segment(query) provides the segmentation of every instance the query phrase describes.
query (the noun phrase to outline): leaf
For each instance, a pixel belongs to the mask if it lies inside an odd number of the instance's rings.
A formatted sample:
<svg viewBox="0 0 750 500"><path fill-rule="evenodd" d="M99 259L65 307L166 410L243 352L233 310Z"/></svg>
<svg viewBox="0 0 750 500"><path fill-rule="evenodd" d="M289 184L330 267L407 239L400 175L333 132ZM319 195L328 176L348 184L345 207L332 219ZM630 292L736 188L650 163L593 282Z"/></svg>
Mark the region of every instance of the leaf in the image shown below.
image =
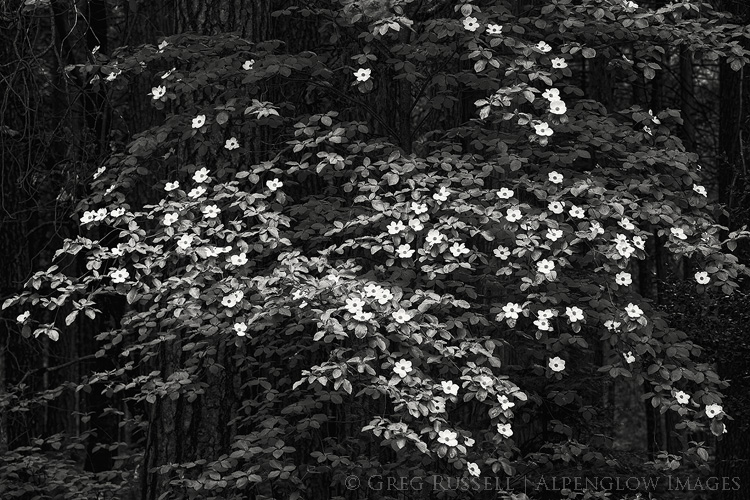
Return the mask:
<svg viewBox="0 0 750 500"><path fill-rule="evenodd" d="M79 310L74 310L66 316L65 320L65 324L68 326L72 324L75 320L79 312Z"/></svg>
<svg viewBox="0 0 750 500"><path fill-rule="evenodd" d="M643 71L644 77L648 80L652 80L655 76L655 70L648 66L646 66Z"/></svg>
<svg viewBox="0 0 750 500"><path fill-rule="evenodd" d="M585 48L582 50L582 54L584 58L590 59L595 57L596 53L595 49L591 48Z"/></svg>

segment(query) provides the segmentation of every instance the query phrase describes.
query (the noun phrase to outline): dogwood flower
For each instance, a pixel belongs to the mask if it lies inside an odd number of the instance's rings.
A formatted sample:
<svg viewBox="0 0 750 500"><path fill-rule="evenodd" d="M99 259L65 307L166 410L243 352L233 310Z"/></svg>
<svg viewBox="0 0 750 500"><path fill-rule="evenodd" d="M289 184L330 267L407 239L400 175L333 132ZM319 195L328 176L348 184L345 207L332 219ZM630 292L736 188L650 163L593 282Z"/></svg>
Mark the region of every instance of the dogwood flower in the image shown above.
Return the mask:
<svg viewBox="0 0 750 500"><path fill-rule="evenodd" d="M444 413L445 411L445 399L439 396L435 396L432 400L432 404L434 407L434 413Z"/></svg>
<svg viewBox="0 0 750 500"><path fill-rule="evenodd" d="M673 394L678 403L683 405L689 403L690 399L689 395L683 391L677 391Z"/></svg>
<svg viewBox="0 0 750 500"><path fill-rule="evenodd" d="M192 119L192 128L197 129L201 128L205 123L206 118L205 115L199 115Z"/></svg>
<svg viewBox="0 0 750 500"><path fill-rule="evenodd" d="M187 195L191 198L198 198L202 196L206 192L206 188L202 186L200 186L193 188Z"/></svg>
<svg viewBox="0 0 750 500"><path fill-rule="evenodd" d="M272 192L274 192L280 188L283 187L283 182L281 181L277 178L275 178L275 179L267 181L266 182L266 187Z"/></svg>
<svg viewBox="0 0 750 500"><path fill-rule="evenodd" d="M553 131L549 126L547 122L541 122L540 124L536 124L534 125L535 131L536 134L543 137L545 136L549 136L553 135Z"/></svg>
<svg viewBox="0 0 750 500"><path fill-rule="evenodd" d="M492 35L501 35L503 30L502 26L497 24L488 24L486 28L486 30L487 34Z"/></svg>
<svg viewBox="0 0 750 500"><path fill-rule="evenodd" d="M511 402L506 395L502 394L504 395L498 395L497 398L498 402L500 403L503 410L505 411L515 406L515 403Z"/></svg>
<svg viewBox="0 0 750 500"><path fill-rule="evenodd" d="M246 336L247 329L247 325L243 322L237 322L239 323L234 323L233 327L237 336L243 337Z"/></svg>
<svg viewBox="0 0 750 500"><path fill-rule="evenodd" d="M687 239L687 236L682 228L670 228L670 231L672 235L679 239L683 240Z"/></svg>
<svg viewBox="0 0 750 500"><path fill-rule="evenodd" d="M507 188L503 187L496 193L499 199L509 199L513 197L514 195L514 191Z"/></svg>
<svg viewBox="0 0 750 500"><path fill-rule="evenodd" d="M552 47L544 41L540 41L535 47L543 53L546 53L552 50Z"/></svg>
<svg viewBox="0 0 750 500"><path fill-rule="evenodd" d="M632 351L628 351L624 356L625 360L628 364L631 364L635 362L636 360L635 356L632 353Z"/></svg>
<svg viewBox="0 0 750 500"><path fill-rule="evenodd" d="M462 255L462 254L466 254L470 253L470 250L466 247L464 243L455 242L449 249L451 253L454 257L458 257Z"/></svg>
<svg viewBox="0 0 750 500"><path fill-rule="evenodd" d="M387 227L388 233L391 235L396 235L404 231L406 228L402 221L398 220L399 221L391 221L391 222Z"/></svg>
<svg viewBox="0 0 750 500"><path fill-rule="evenodd" d="M522 214L520 210L520 209L513 207L514 208L509 208L506 213L506 218L510 223L515 222L521 219L522 218Z"/></svg>
<svg viewBox="0 0 750 500"><path fill-rule="evenodd" d="M93 174L93 178L94 180L96 179L107 170L105 166L102 166L97 169L97 171Z"/></svg>
<svg viewBox="0 0 750 500"><path fill-rule="evenodd" d="M125 209L121 207L117 207L119 208L114 209L110 212L110 216L116 218L121 216L125 214Z"/></svg>
<svg viewBox="0 0 750 500"><path fill-rule="evenodd" d="M428 208L426 204L422 203L412 202L411 205L411 210L417 215L428 212Z"/></svg>
<svg viewBox="0 0 750 500"><path fill-rule="evenodd" d="M165 95L166 91L166 87L164 86L159 86L151 88L151 93L153 100L158 100Z"/></svg>
<svg viewBox="0 0 750 500"><path fill-rule="evenodd" d="M559 100L560 93L559 89L554 88L550 88L545 91L542 95L542 97L543 97L549 101L554 101Z"/></svg>
<svg viewBox="0 0 750 500"><path fill-rule="evenodd" d="M633 239L633 243L638 249L643 250L645 247L645 240L643 237L639 236L634 236Z"/></svg>
<svg viewBox="0 0 750 500"><path fill-rule="evenodd" d="M240 252L239 254L233 255L229 257L229 260L232 265L239 266L244 266L248 261L247 256L245 252Z"/></svg>
<svg viewBox="0 0 750 500"><path fill-rule="evenodd" d="M218 217L221 211L216 205L207 205L209 206L202 207L201 210L206 218L213 218Z"/></svg>
<svg viewBox="0 0 750 500"><path fill-rule="evenodd" d="M707 417L712 418L716 417L717 416L723 412L723 408L721 405L717 404L711 404L706 406L705 410L706 414Z"/></svg>
<svg viewBox="0 0 750 500"><path fill-rule="evenodd" d="M393 368L393 371L402 378L406 377L408 373L412 371L412 362L408 360L403 360L403 359L396 362Z"/></svg>
<svg viewBox="0 0 750 500"><path fill-rule="evenodd" d="M551 114L561 115L566 113L567 109L566 105L563 101L559 100L549 102L550 110Z"/></svg>
<svg viewBox="0 0 750 500"><path fill-rule="evenodd" d="M616 249L621 256L625 258L629 258L633 254L635 250L627 241L619 241L616 245Z"/></svg>
<svg viewBox="0 0 750 500"><path fill-rule="evenodd" d="M705 187L703 186L697 185L693 185L693 191L702 196L707 197L707 191Z"/></svg>
<svg viewBox="0 0 750 500"><path fill-rule="evenodd" d="M435 229L431 229L428 233L426 237L426 239L427 243L432 244L437 244L441 242L443 240L444 236L439 231Z"/></svg>
<svg viewBox="0 0 750 500"><path fill-rule="evenodd" d="M601 224L597 221L591 221L590 224L590 230L593 236L594 237L595 237L599 234L604 234L604 229Z"/></svg>
<svg viewBox="0 0 750 500"><path fill-rule="evenodd" d="M553 68L559 69L563 69L568 67L567 63L564 58L560 57L556 58L551 59L551 63Z"/></svg>
<svg viewBox="0 0 750 500"><path fill-rule="evenodd" d="M564 176L556 171L553 171L548 173L548 180L554 184L559 184L563 182L564 178Z"/></svg>
<svg viewBox="0 0 750 500"><path fill-rule="evenodd" d="M410 258L414 254L414 250L407 244L401 244L397 249L397 253L399 258Z"/></svg>
<svg viewBox="0 0 750 500"><path fill-rule="evenodd" d="M566 313L571 323L583 320L584 319L584 315L582 310L576 306L566 307Z"/></svg>
<svg viewBox="0 0 750 500"><path fill-rule="evenodd" d="M553 329L549 322L549 320L539 318L533 322L537 329L541 331L553 331Z"/></svg>
<svg viewBox="0 0 750 500"><path fill-rule="evenodd" d="M433 198L434 200L442 202L447 201L450 192L445 186L441 186L441 187L438 193L433 194Z"/></svg>
<svg viewBox="0 0 750 500"><path fill-rule="evenodd" d="M30 313L29 311L25 311L25 312L17 316L17 318L16 318L18 323L25 323L28 319L30 317Z"/></svg>
<svg viewBox="0 0 750 500"><path fill-rule="evenodd" d="M468 462L467 465L467 470L469 474L475 477L479 477L481 474L481 472L477 464L473 462Z"/></svg>
<svg viewBox="0 0 750 500"><path fill-rule="evenodd" d="M629 303L627 307L626 305L625 311L630 318L632 319L636 319L640 318L643 314L643 313L642 309L638 306L632 303Z"/></svg>
<svg viewBox="0 0 750 500"><path fill-rule="evenodd" d="M374 297L379 304L384 305L393 299L393 295L389 290L384 288L380 288L377 293Z"/></svg>
<svg viewBox="0 0 750 500"><path fill-rule="evenodd" d="M553 271L555 267L555 265L553 261L546 259L544 259L537 262L537 271L542 274L547 274Z"/></svg>
<svg viewBox="0 0 750 500"><path fill-rule="evenodd" d="M604 326L610 331L615 331L622 324L619 322L617 322L613 320L609 320L605 321Z"/></svg>
<svg viewBox="0 0 750 500"><path fill-rule="evenodd" d="M499 246L499 247L493 250L495 257L499 258L502 260L507 260L511 253L510 249L507 247L503 246Z"/></svg>
<svg viewBox="0 0 750 500"><path fill-rule="evenodd" d="M447 446L452 447L457 446L458 442L456 438L459 435L455 432L450 430L443 430L438 432L438 442Z"/></svg>
<svg viewBox="0 0 750 500"><path fill-rule="evenodd" d="M561 238L563 236L563 232L564 231L552 228L546 232L546 238L554 242Z"/></svg>
<svg viewBox="0 0 750 500"><path fill-rule="evenodd" d="M459 386L453 382L451 381L442 381L441 384L442 389L446 394L451 395L456 395L458 394Z"/></svg>
<svg viewBox="0 0 750 500"><path fill-rule="evenodd" d="M381 289L381 287L375 283L369 283L369 284L365 286L364 291L367 297L372 297L370 298L376 297L379 293Z"/></svg>
<svg viewBox="0 0 750 500"><path fill-rule="evenodd" d="M402 308L392 314L393 319L399 324L403 324L409 321L412 317L410 313L405 310Z"/></svg>
<svg viewBox="0 0 750 500"><path fill-rule="evenodd" d="M113 283L124 283L129 277L129 272L125 269L121 269L112 271L109 275Z"/></svg>
<svg viewBox="0 0 750 500"><path fill-rule="evenodd" d="M95 219L95 212L91 211L85 211L80 218L81 225L82 224L86 224L94 221Z"/></svg>
<svg viewBox="0 0 750 500"><path fill-rule="evenodd" d="M632 283L632 278L630 273L626 272L619 272L615 277L615 281L618 285L627 286L631 285Z"/></svg>
<svg viewBox="0 0 750 500"><path fill-rule="evenodd" d="M224 148L230 151L239 148L239 144L238 140L234 137L230 137L232 138L226 140Z"/></svg>
<svg viewBox="0 0 750 500"><path fill-rule="evenodd" d="M558 201L554 201L550 203L549 202L548 208L551 212L555 214L559 214L563 213L564 209L564 206L562 202Z"/></svg>
<svg viewBox="0 0 750 500"><path fill-rule="evenodd" d="M651 128L647 126L644 126L643 128L644 132L651 136L652 135L653 135Z"/></svg>
<svg viewBox="0 0 750 500"><path fill-rule="evenodd" d="M255 62L254 59L250 59L245 61L242 66L244 70L249 70L253 68Z"/></svg>
<svg viewBox="0 0 750 500"><path fill-rule="evenodd" d="M346 299L345 309L352 314L355 314L363 309L365 302L361 298L357 297L351 297Z"/></svg>
<svg viewBox="0 0 750 500"><path fill-rule="evenodd" d="M472 32L476 31L479 27L479 23L477 22L477 18L473 17L465 17L463 20L463 25L465 30L468 31Z"/></svg>
<svg viewBox="0 0 750 500"><path fill-rule="evenodd" d="M554 372L560 372L565 370L566 361L558 357L554 357L549 359L548 365L550 369Z"/></svg>
<svg viewBox="0 0 750 500"><path fill-rule="evenodd" d="M166 213L162 221L165 226L170 226L175 222L177 221L179 217L177 213Z"/></svg>
<svg viewBox="0 0 750 500"><path fill-rule="evenodd" d="M94 217L96 221L101 221L105 219L107 217L108 213L106 208L101 208L97 210L96 210L94 214Z"/></svg>
<svg viewBox="0 0 750 500"><path fill-rule="evenodd" d="M503 424L499 423L497 425L497 429L498 433L504 436L509 438L513 435L513 431L511 427L511 424L507 423Z"/></svg>
<svg viewBox="0 0 750 500"><path fill-rule="evenodd" d="M485 390L489 390L494 387L494 383L493 379L486 375L480 375L477 379L481 387Z"/></svg>
<svg viewBox="0 0 750 500"><path fill-rule="evenodd" d="M707 272L699 272L695 273L695 278L698 284L704 285L710 282L710 278Z"/></svg>
<svg viewBox="0 0 750 500"><path fill-rule="evenodd" d="M355 76L358 82L365 82L370 79L372 70L368 68L359 68L358 70L354 72L354 76Z"/></svg>
<svg viewBox="0 0 750 500"><path fill-rule="evenodd" d="M571 217L578 218L583 218L585 217L585 213L583 209L574 205L572 205L570 211L569 209L569 214Z"/></svg>
<svg viewBox="0 0 750 500"><path fill-rule="evenodd" d="M409 227L415 231L420 231L424 229L424 225L422 223L419 219L413 219L409 221Z"/></svg>
<svg viewBox="0 0 750 500"><path fill-rule="evenodd" d="M372 312L367 312L360 310L353 313L353 318L355 321L362 322L366 322L371 320L373 316Z"/></svg>
<svg viewBox="0 0 750 500"><path fill-rule="evenodd" d="M208 174L209 174L209 170L207 168L203 167L202 168L196 171L193 176L193 180L198 183L203 183L207 181L209 177Z"/></svg>
<svg viewBox="0 0 750 500"><path fill-rule="evenodd" d="M227 295L223 297L221 303L224 307L231 308L235 307L242 298L241 291L239 295L235 292Z"/></svg>
<svg viewBox="0 0 750 500"><path fill-rule="evenodd" d="M620 225L623 229L631 231L635 229L635 227L627 217L623 217L622 219L618 221L618 225Z"/></svg>
<svg viewBox="0 0 750 500"><path fill-rule="evenodd" d="M177 181L173 181L175 182L167 182L164 189L169 192L179 188L179 182Z"/></svg>
<svg viewBox="0 0 750 500"><path fill-rule="evenodd" d="M192 235L185 234L181 236L182 237L178 240L177 245L178 247L184 250L190 248L193 239Z"/></svg>
<svg viewBox="0 0 750 500"><path fill-rule="evenodd" d="M514 319L518 319L518 315L524 311L519 304L510 302L505 305L502 309L505 314L506 318Z"/></svg>

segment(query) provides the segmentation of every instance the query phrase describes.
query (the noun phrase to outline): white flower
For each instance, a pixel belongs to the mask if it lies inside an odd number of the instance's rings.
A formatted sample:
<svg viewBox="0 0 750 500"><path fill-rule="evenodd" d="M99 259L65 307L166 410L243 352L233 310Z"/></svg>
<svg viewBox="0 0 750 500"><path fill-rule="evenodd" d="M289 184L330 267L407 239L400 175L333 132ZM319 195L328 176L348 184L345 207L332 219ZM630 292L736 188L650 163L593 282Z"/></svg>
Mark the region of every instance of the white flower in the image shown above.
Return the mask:
<svg viewBox="0 0 750 500"><path fill-rule="evenodd" d="M107 170L105 166L102 166L97 169L97 171L93 174L93 178L94 180L96 179Z"/></svg>
<svg viewBox="0 0 750 500"><path fill-rule="evenodd" d="M508 199L513 197L514 195L514 191L507 188L503 187L496 193L499 199Z"/></svg>
<svg viewBox="0 0 750 500"><path fill-rule="evenodd" d="M571 323L575 322L580 321L584 319L584 315L582 310L576 306L566 307L566 313Z"/></svg>
<svg viewBox="0 0 750 500"><path fill-rule="evenodd" d="M549 126L547 122L542 122L539 124L534 125L535 131L536 134L540 136L549 136L553 135L553 131Z"/></svg>
<svg viewBox="0 0 750 500"><path fill-rule="evenodd" d="M237 336L246 336L247 329L247 325L246 324L242 322L237 322L239 323L234 323L233 327Z"/></svg>
<svg viewBox="0 0 750 500"><path fill-rule="evenodd" d="M645 247L645 239L640 236L634 236L633 239L633 243L638 249L643 250Z"/></svg>
<svg viewBox="0 0 750 500"><path fill-rule="evenodd" d="M202 183L207 181L208 179L209 170L207 168L203 167L195 172L193 176L193 180L198 183Z"/></svg>
<svg viewBox="0 0 750 500"><path fill-rule="evenodd" d="M167 79L176 69L176 67L173 67L173 68L166 72L161 76L161 79Z"/></svg>
<svg viewBox="0 0 750 500"><path fill-rule="evenodd" d="M618 322L612 320L609 320L605 321L604 326L610 331L615 331L621 324L622 323Z"/></svg>
<svg viewBox="0 0 750 500"><path fill-rule="evenodd" d="M391 235L396 235L404 231L406 228L402 221L398 220L399 221L392 221L387 227L388 233Z"/></svg>
<svg viewBox="0 0 750 500"><path fill-rule="evenodd" d="M686 393L682 391L679 391L675 392L674 396L678 403L684 405L690 402L690 396Z"/></svg>
<svg viewBox="0 0 750 500"><path fill-rule="evenodd" d="M444 413L445 411L445 399L441 397L437 396L433 398L432 403L434 407L434 413Z"/></svg>
<svg viewBox="0 0 750 500"><path fill-rule="evenodd" d="M559 184L563 182L564 178L562 174L561 174L556 171L553 171L548 173L548 177L549 181L555 184Z"/></svg>
<svg viewBox="0 0 750 500"><path fill-rule="evenodd" d="M498 401L501 405L502 409L505 411L515 406L515 403L511 402L506 395L498 395L497 397Z"/></svg>
<svg viewBox="0 0 750 500"><path fill-rule="evenodd" d="M637 319L641 317L643 313L642 309L638 306L632 303L629 303L627 307L626 305L625 311L629 317L633 319Z"/></svg>
<svg viewBox="0 0 750 500"><path fill-rule="evenodd" d="M479 383L484 390L490 390L494 385L493 379L486 375L480 375L477 379Z"/></svg>
<svg viewBox="0 0 750 500"><path fill-rule="evenodd" d="M393 299L393 294L387 289L380 287L374 297L379 304L384 305Z"/></svg>
<svg viewBox="0 0 750 500"><path fill-rule="evenodd" d="M112 271L109 275L113 283L124 283L129 277L129 272L125 269L121 269Z"/></svg>
<svg viewBox="0 0 750 500"><path fill-rule="evenodd" d="M25 312L17 316L17 322L21 323L25 323L28 319L30 317L30 313L29 311L25 311Z"/></svg>
<svg viewBox="0 0 750 500"><path fill-rule="evenodd" d="M443 240L444 236L439 231L435 229L431 229L428 233L426 239L427 243L431 244L435 244L439 243Z"/></svg>
<svg viewBox="0 0 750 500"><path fill-rule="evenodd" d="M166 88L167 87L163 86L152 87L151 91L152 99L157 100L164 96L166 92Z"/></svg>
<svg viewBox="0 0 750 500"><path fill-rule="evenodd" d="M357 297L346 298L346 303L345 307L350 314L355 314L362 311L365 303L361 298Z"/></svg>
<svg viewBox="0 0 750 500"><path fill-rule="evenodd" d="M229 138L231 139L226 140L224 148L228 150L233 150L239 148L239 144L237 139L234 137Z"/></svg>
<svg viewBox="0 0 750 500"><path fill-rule="evenodd" d="M192 128L197 129L201 128L205 123L206 118L205 115L199 115L192 119Z"/></svg>
<svg viewBox="0 0 750 500"><path fill-rule="evenodd" d="M679 239L683 240L687 239L687 236L682 228L670 228L670 231L672 235Z"/></svg>
<svg viewBox="0 0 750 500"><path fill-rule="evenodd" d="M506 219L510 222L515 222L521 219L522 218L522 214L520 210L520 209L513 207L514 208L509 208L506 213Z"/></svg>
<svg viewBox="0 0 750 500"><path fill-rule="evenodd" d="M255 62L254 59L249 59L251 60L247 60L243 63L242 68L245 70L249 70L253 68Z"/></svg>
<svg viewBox="0 0 750 500"><path fill-rule="evenodd" d="M494 253L495 257L499 258L502 260L507 260L511 253L509 248L504 246L499 246L498 248L494 249L493 253Z"/></svg>
<svg viewBox="0 0 750 500"><path fill-rule="evenodd" d="M455 432L450 430L443 430L439 432L438 442L446 445L452 447L457 446L458 442L456 438L459 435Z"/></svg>
<svg viewBox="0 0 750 500"><path fill-rule="evenodd" d="M616 245L616 249L620 255L625 258L629 258L635 250L627 241L619 241Z"/></svg>
<svg viewBox="0 0 750 500"><path fill-rule="evenodd" d="M631 231L635 229L635 227L627 217L623 217L622 219L618 221L618 225L620 225L623 229Z"/></svg>
<svg viewBox="0 0 750 500"><path fill-rule="evenodd" d="M558 201L553 201L548 205L548 209L555 214L561 214L564 210L564 204Z"/></svg>
<svg viewBox="0 0 750 500"><path fill-rule="evenodd" d="M396 362L393 368L393 371L402 378L406 377L407 374L412 371L412 362L407 360L402 359Z"/></svg>
<svg viewBox="0 0 750 500"><path fill-rule="evenodd" d="M426 204L422 203L412 202L411 205L411 210L417 215L428 212L428 208Z"/></svg>
<svg viewBox="0 0 750 500"><path fill-rule="evenodd" d="M513 435L513 431L511 427L511 424L507 423L503 424L498 423L500 424L497 424L497 429L498 433L506 437L510 437Z"/></svg>
<svg viewBox="0 0 750 500"><path fill-rule="evenodd" d="M411 248L409 244L401 244L397 249L397 253L399 258L410 258L414 254L414 250Z"/></svg>
<svg viewBox="0 0 750 500"><path fill-rule="evenodd" d="M552 331L553 329L550 324L548 319L539 318L533 322L537 329L541 331Z"/></svg>
<svg viewBox="0 0 750 500"><path fill-rule="evenodd" d="M710 282L710 278L707 272L699 272L695 273L695 278L698 284L704 285Z"/></svg>
<svg viewBox="0 0 750 500"><path fill-rule="evenodd" d="M634 363L636 360L635 356L632 353L632 351L628 351L624 356L627 363L630 364Z"/></svg>
<svg viewBox="0 0 750 500"><path fill-rule="evenodd" d="M561 115L566 113L567 109L566 104L560 100L556 100L549 103L550 108L550 112L557 115Z"/></svg>
<svg viewBox="0 0 750 500"><path fill-rule="evenodd" d="M230 256L229 260L232 265L238 266L242 266L246 264L247 264L248 260L245 252L240 252L239 254Z"/></svg>
<svg viewBox="0 0 750 500"><path fill-rule="evenodd" d="M198 187L192 189L187 195L191 198L198 198L205 194L206 190L207 189L202 186L198 186Z"/></svg>
<svg viewBox="0 0 750 500"><path fill-rule="evenodd" d="M354 72L354 76L355 76L358 82L365 82L370 79L372 70L368 68L359 68L358 70Z"/></svg>
<svg viewBox="0 0 750 500"><path fill-rule="evenodd" d="M441 186L441 187L438 193L433 194L433 198L434 200L442 202L447 201L449 194L450 196L450 192L445 186Z"/></svg>
<svg viewBox="0 0 750 500"><path fill-rule="evenodd" d="M272 192L274 192L278 189L282 187L283 187L283 182L281 181L277 178L265 182L268 189Z"/></svg>
<svg viewBox="0 0 750 500"><path fill-rule="evenodd" d="M360 310L353 313L353 318L355 321L362 322L366 322L371 320L373 316L374 315L370 312L366 312L362 310Z"/></svg>
<svg viewBox="0 0 750 500"><path fill-rule="evenodd" d="M173 181L175 182L167 182L164 189L169 192L179 188L179 182L177 181Z"/></svg>
<svg viewBox="0 0 750 500"><path fill-rule="evenodd" d="M702 196L706 197L707 195L707 191L705 187L703 186L697 185L693 185L693 191Z"/></svg>
<svg viewBox="0 0 750 500"><path fill-rule="evenodd" d="M468 447L472 447L475 442L475 440L471 438L467 437L465 437L465 445Z"/></svg>
<svg viewBox="0 0 750 500"><path fill-rule="evenodd" d="M209 206L202 207L201 210L206 218L213 218L218 217L221 211L216 205L207 205Z"/></svg>
<svg viewBox="0 0 750 500"><path fill-rule="evenodd" d="M374 283L369 283L369 284L365 286L364 291L367 297L371 297L373 298L379 295L382 288L378 285Z"/></svg>
<svg viewBox="0 0 750 500"><path fill-rule="evenodd" d="M193 235L183 234L177 243L178 247L184 250L188 249L191 246L193 237L191 236Z"/></svg>
<svg viewBox="0 0 750 500"><path fill-rule="evenodd" d="M409 227L413 229L415 231L420 231L424 229L424 225L422 223L419 219L413 219L409 221Z"/></svg>
<svg viewBox="0 0 750 500"><path fill-rule="evenodd" d="M569 214L571 217L578 218L583 218L585 217L585 213L583 209L574 205L572 205L570 211L569 209Z"/></svg>
<svg viewBox="0 0 750 500"><path fill-rule="evenodd" d="M549 358L548 367L554 372L560 372L565 370L566 361L559 357Z"/></svg>
<svg viewBox="0 0 750 500"><path fill-rule="evenodd" d="M643 128L644 132L646 132L649 136L653 135L651 128L647 126L644 126Z"/></svg>
<svg viewBox="0 0 750 500"><path fill-rule="evenodd" d="M552 89L548 89L542 94L542 98L543 97L549 101L554 101L559 100L560 93L559 89L551 88Z"/></svg>
<svg viewBox="0 0 750 500"><path fill-rule="evenodd" d="M615 280L618 285L627 286L631 285L632 283L632 278L630 273L626 272L620 272L615 276Z"/></svg>
<svg viewBox="0 0 750 500"><path fill-rule="evenodd" d="M470 250L466 248L465 244L463 243L455 242L449 249L451 253L454 257L458 257L462 255L462 254L466 254L470 253Z"/></svg>
<svg viewBox="0 0 750 500"><path fill-rule="evenodd" d="M535 47L543 53L546 53L552 50L552 47L544 41L540 41Z"/></svg>
<svg viewBox="0 0 750 500"><path fill-rule="evenodd" d="M398 324L403 324L407 322L411 319L411 314L404 309L402 308L392 313L393 320L394 319Z"/></svg>
<svg viewBox="0 0 750 500"><path fill-rule="evenodd" d="M604 229L598 221L591 221L590 224L590 230L593 237L597 236L599 234L604 234Z"/></svg>
<svg viewBox="0 0 750 500"><path fill-rule="evenodd" d="M712 418L716 417L717 416L723 412L723 409L721 405L717 404L710 404L712 405L707 405L705 409L706 415L707 417Z"/></svg>
<svg viewBox="0 0 750 500"><path fill-rule="evenodd" d="M555 267L555 265L553 261L546 259L544 259L537 262L537 271L542 274L547 274L553 271Z"/></svg>
<svg viewBox="0 0 750 500"><path fill-rule="evenodd" d="M163 219L163 224L166 226L170 226L175 222L177 221L179 217L177 213L166 213Z"/></svg>
<svg viewBox="0 0 750 500"><path fill-rule="evenodd" d="M465 17L462 22L465 30L472 32L476 31L479 27L479 23L477 22L477 18L473 17Z"/></svg>
<svg viewBox="0 0 750 500"><path fill-rule="evenodd" d="M488 24L486 28L486 30L487 34L492 35L501 35L503 30L502 26L497 24Z"/></svg>
<svg viewBox="0 0 750 500"><path fill-rule="evenodd" d="M165 49L167 45L168 47L168 42L165 40L163 40L158 46L159 52L163 51L164 47Z"/></svg>
<svg viewBox="0 0 750 500"><path fill-rule="evenodd" d="M227 295L223 297L221 303L224 307L231 308L235 307L242 298L241 291L238 296L236 292Z"/></svg>
<svg viewBox="0 0 750 500"><path fill-rule="evenodd" d="M110 216L114 217L115 218L119 217L125 214L125 209L121 207L114 209L110 212Z"/></svg>
<svg viewBox="0 0 750 500"><path fill-rule="evenodd" d="M453 382L451 381L442 381L441 384L442 389L446 394L451 395L456 395L458 394L459 386Z"/></svg>
<svg viewBox="0 0 750 500"><path fill-rule="evenodd" d="M554 229L549 229L546 234L546 238L554 242L561 238L563 236L563 232L562 230Z"/></svg>
<svg viewBox="0 0 750 500"><path fill-rule="evenodd" d="M475 477L479 477L481 474L481 472L477 464L472 462L468 462L467 465L467 470L469 474Z"/></svg>
<svg viewBox="0 0 750 500"><path fill-rule="evenodd" d="M551 63L553 68L559 69L563 69L568 67L567 63L564 58L560 57L556 58L551 59Z"/></svg>
<svg viewBox="0 0 750 500"><path fill-rule="evenodd" d="M624 0L623 3L624 10L627 12L632 12L635 10L639 7L637 3L636 3L631 0Z"/></svg>
<svg viewBox="0 0 750 500"><path fill-rule="evenodd" d="M514 319L518 319L518 314L523 312L523 310L519 304L515 303L509 302L502 308L505 314L506 318Z"/></svg>

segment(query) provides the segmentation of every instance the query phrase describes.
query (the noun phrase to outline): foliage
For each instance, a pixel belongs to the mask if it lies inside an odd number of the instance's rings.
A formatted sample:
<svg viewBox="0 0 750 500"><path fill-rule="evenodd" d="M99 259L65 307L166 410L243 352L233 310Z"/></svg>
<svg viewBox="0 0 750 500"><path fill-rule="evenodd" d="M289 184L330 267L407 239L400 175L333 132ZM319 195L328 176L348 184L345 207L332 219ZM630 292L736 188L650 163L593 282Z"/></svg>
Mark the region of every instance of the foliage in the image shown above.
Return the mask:
<svg viewBox="0 0 750 500"><path fill-rule="evenodd" d="M344 493L346 476L484 476L508 478L560 473L575 465L604 474L617 468L596 392L603 379L625 377L647 385L653 407L680 415L678 427L691 435L709 429L719 437L725 430L719 379L709 365L694 360L701 350L635 290L637 263L657 246L696 263L698 293L731 293L745 269L727 250L716 221L721 209L707 203L695 160L670 129L681 122L678 110L607 109L578 87L574 72L599 59L622 81L650 80L661 68L665 46L682 44L708 58L725 58L739 69L746 61L741 32L704 4L676 3L655 11L610 0L554 1L519 15L504 2L458 3L452 12L436 3L426 15L411 0L287 8L276 15L315 20L323 43L307 52L288 53L282 40L253 44L229 34L212 37L183 34L78 68L110 93L134 91L143 79L154 83L148 98L165 120L136 135L125 151L115 153L93 177L90 195L80 206L81 236L67 240L56 256L84 255L87 274L69 277L56 266L33 275L23 293L4 304L35 308L22 321L24 335L57 339L73 321L96 317L101 296L120 295L131 306L118 328L100 333L101 355L123 361L115 371L90 375L80 386L105 381L107 394L122 394L143 407L181 398L190 403L209 397L212 377L225 372L242 381L230 451L184 463L159 464L178 497L240 498L248 488L261 498L310 496L317 486ZM655 470L705 460L703 447L693 444ZM166 373L151 362L175 345L181 353L178 367ZM63 311L63 304L73 308L51 322L39 323L37 310ZM151 201L137 205L133 190L146 190ZM382 112L385 97L397 99L398 109ZM505 494L524 491L515 483Z"/></svg>

